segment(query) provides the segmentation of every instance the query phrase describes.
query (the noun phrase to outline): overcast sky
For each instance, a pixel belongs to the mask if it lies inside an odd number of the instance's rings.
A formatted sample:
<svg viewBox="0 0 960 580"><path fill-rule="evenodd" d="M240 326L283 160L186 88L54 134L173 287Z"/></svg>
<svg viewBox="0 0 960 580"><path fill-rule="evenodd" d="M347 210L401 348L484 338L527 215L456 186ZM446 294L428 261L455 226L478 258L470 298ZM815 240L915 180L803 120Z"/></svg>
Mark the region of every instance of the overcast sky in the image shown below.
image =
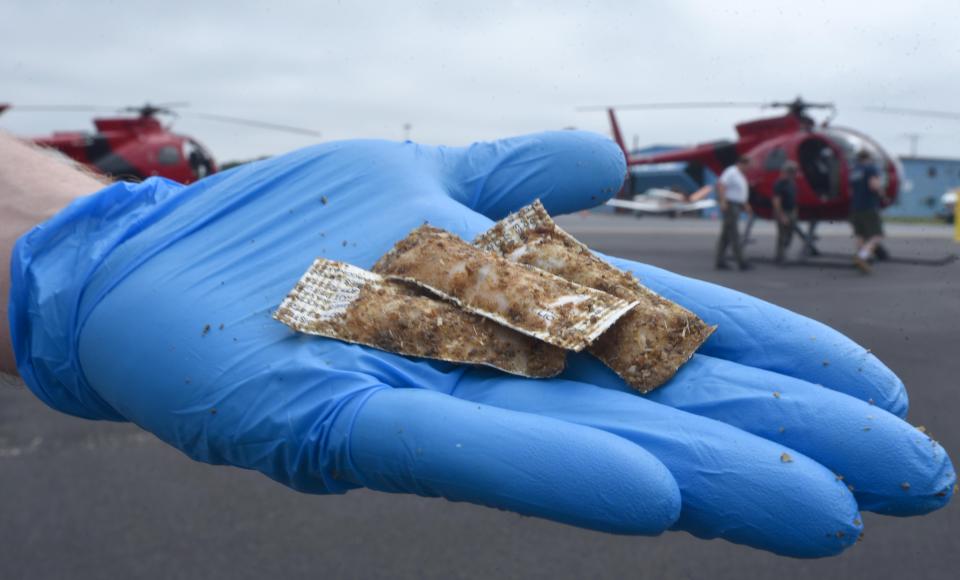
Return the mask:
<svg viewBox="0 0 960 580"><path fill-rule="evenodd" d="M909 151L908 133L920 134L919 154L960 157L960 122L878 115L862 111L863 106L893 106L960 111L960 3L954 0L895 2L748 1L592 2L568 1L538 2L362 2L210 2L171 0L96 2L7 0L0 15L0 101L24 105L58 104L133 105L148 101L190 101L192 111L245 117L321 130L325 141L363 137L403 139L405 122L412 124L411 137L421 142L455 144L570 126L608 133L604 114L575 112L578 105L693 100L752 101L789 100L801 93L806 99L834 101L840 109L836 122L871 134L895 154ZM684 144L733 137L733 123L770 112L749 110L624 112L621 120L628 139L638 134L639 142ZM221 161L281 152L315 142L311 138L181 118L174 127L203 141ZM89 114L10 112L0 117L0 127L24 136L91 127Z"/></svg>

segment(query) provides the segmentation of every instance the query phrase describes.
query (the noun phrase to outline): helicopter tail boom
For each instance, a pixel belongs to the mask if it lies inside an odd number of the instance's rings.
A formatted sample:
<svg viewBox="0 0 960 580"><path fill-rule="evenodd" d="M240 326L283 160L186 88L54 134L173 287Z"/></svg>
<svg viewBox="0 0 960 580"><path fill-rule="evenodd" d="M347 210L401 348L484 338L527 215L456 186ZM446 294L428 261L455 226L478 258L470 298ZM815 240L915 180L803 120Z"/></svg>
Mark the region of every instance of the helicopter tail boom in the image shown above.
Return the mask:
<svg viewBox="0 0 960 580"><path fill-rule="evenodd" d="M607 109L613 137L623 153L626 161L629 163L631 156L629 151L626 146L613 108L609 108Z"/></svg>

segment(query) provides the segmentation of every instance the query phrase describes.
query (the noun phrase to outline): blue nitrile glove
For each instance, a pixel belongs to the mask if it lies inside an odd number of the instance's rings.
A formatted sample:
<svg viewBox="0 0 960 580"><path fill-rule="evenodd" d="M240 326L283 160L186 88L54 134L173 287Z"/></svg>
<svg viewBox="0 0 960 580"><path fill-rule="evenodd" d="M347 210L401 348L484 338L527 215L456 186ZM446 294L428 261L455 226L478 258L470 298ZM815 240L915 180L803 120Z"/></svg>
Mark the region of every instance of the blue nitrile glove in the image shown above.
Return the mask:
<svg viewBox="0 0 960 580"><path fill-rule="evenodd" d="M320 493L345 491L358 486L475 502L590 528L625 533L654 534L670 526L704 537L718 537L783 554L808 557L836 554L854 542L862 529L857 507L902 515L923 513L948 503L955 475L945 451L900 419L907 409L903 385L883 364L848 339L821 324L736 292L631 262L614 261L649 286L721 326L699 353L671 382L646 399L633 393L612 373L585 353L571 357L568 371L558 380L523 379L486 369L409 358L290 331L269 316L317 255L368 268L399 239L425 221L471 239L508 213L539 197L552 214L598 205L620 188L625 160L611 141L582 132L554 132L455 149L377 141L328 143L219 174L187 187L154 178L140 185L118 184L79 201L21 239L15 251L11 319L19 370L35 393L56 409L86 417L133 421L198 460L255 469L296 489Z"/></svg>

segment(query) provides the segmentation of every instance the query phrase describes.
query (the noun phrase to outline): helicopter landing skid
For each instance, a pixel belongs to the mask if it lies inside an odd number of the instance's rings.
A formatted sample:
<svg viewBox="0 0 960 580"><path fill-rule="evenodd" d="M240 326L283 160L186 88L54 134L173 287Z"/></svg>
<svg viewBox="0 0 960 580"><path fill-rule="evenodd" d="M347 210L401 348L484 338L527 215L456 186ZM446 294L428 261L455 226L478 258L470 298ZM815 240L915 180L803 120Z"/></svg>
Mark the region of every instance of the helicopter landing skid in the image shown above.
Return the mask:
<svg viewBox="0 0 960 580"><path fill-rule="evenodd" d="M822 254L815 257L803 257L799 259L786 261L778 264L772 258L764 256L750 258L750 262L773 264L784 267L811 267L819 269L842 269L851 270L856 268L851 256L838 253ZM928 266L941 267L958 260L958 256L954 253L938 258L890 258L884 262L920 266Z"/></svg>
<svg viewBox="0 0 960 580"><path fill-rule="evenodd" d="M938 258L902 257L887 256L887 258L875 260L877 262L924 266L944 266L960 259L957 254L951 253ZM852 267L851 258L852 254L832 253L822 253L817 257L821 257L827 260L844 260L847 265ZM812 266L818 264L819 260L813 260L809 262Z"/></svg>
<svg viewBox="0 0 960 580"><path fill-rule="evenodd" d="M823 252L817 248L815 231L818 221L810 221L805 233L798 223L794 223L794 231L802 241L801 259L783 263L790 266L812 266L820 268L838 268L847 269L856 267L853 263L851 254L832 252ZM882 255L878 252L877 261L898 264L926 266L944 266L960 259L957 254L951 253L938 258L902 257L891 256L884 248ZM753 225L756 219L756 214L751 214L747 223L741 245L742 251L749 244L753 244L756 240L750 237ZM774 263L774 260L766 258L753 258L754 261Z"/></svg>
<svg viewBox="0 0 960 580"><path fill-rule="evenodd" d="M816 240L815 229L818 222L811 220L807 232L803 231L797 222L794 222L793 227L794 231L802 241L803 245L803 255L809 257L816 257L822 255L816 244ZM748 220L741 243L741 251L745 250L746 246L757 241L751 237L752 229L756 219L756 213L751 213Z"/></svg>

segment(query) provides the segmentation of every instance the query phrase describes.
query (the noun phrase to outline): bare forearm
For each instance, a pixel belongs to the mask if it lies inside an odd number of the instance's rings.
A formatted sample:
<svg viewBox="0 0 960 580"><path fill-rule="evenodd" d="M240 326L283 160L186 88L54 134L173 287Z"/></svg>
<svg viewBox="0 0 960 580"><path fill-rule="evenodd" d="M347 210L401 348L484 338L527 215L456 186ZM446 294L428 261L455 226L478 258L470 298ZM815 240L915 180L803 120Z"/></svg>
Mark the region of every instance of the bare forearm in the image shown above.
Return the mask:
<svg viewBox="0 0 960 580"><path fill-rule="evenodd" d="M34 226L50 217L77 197L97 191L104 186L105 181L77 167L74 163L51 151L41 149L21 141L8 134L0 132L0 263L2 267L0 274L0 372L16 373L7 312L10 287L10 259L13 246L17 238Z"/></svg>

